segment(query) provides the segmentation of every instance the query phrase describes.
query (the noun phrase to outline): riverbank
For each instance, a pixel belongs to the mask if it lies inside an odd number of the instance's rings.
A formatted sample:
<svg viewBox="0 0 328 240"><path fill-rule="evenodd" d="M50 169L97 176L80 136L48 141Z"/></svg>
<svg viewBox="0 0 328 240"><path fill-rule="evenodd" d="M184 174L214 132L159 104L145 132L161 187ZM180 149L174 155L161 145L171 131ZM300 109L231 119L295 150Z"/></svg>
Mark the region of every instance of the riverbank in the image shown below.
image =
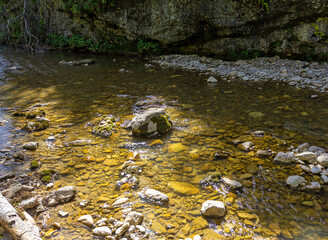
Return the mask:
<svg viewBox="0 0 328 240"><path fill-rule="evenodd" d="M264 57L247 60L239 60L235 62L226 61L192 55L165 55L153 58L149 61L158 64L162 67L166 67L178 69L183 69L189 71L198 71L202 74L221 77L222 80L229 81L239 79L245 81L251 81L255 82L264 81L279 81L288 83L288 84L297 88L310 88L318 92L324 93L328 93L328 65L325 63L311 62L286 59L280 59L278 56L274 57Z"/></svg>

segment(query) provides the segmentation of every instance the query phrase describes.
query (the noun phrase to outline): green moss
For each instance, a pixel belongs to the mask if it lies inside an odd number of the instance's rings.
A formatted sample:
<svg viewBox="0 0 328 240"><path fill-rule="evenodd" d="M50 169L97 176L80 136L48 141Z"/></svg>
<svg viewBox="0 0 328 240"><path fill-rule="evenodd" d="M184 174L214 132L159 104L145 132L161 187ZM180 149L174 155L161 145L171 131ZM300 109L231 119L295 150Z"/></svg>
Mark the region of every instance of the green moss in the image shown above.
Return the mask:
<svg viewBox="0 0 328 240"><path fill-rule="evenodd" d="M19 111L15 111L13 114L14 117L19 117L24 116L25 118L26 113Z"/></svg>
<svg viewBox="0 0 328 240"><path fill-rule="evenodd" d="M40 173L41 175L41 177L47 176L51 176L56 172L54 170L50 169L48 170L44 170Z"/></svg>
<svg viewBox="0 0 328 240"><path fill-rule="evenodd" d="M21 129L29 132L40 131L47 129L49 127L49 123L48 121L44 121L42 122L29 122L25 125L23 125L25 126Z"/></svg>
<svg viewBox="0 0 328 240"><path fill-rule="evenodd" d="M29 111L25 114L25 116L26 118L33 119L37 117L44 117L46 114L44 110L42 109L33 109Z"/></svg>
<svg viewBox="0 0 328 240"><path fill-rule="evenodd" d="M172 122L169 119L168 115L165 114L158 117L154 117L150 120L157 124L158 133L162 134L166 133L171 130L172 126Z"/></svg>
<svg viewBox="0 0 328 240"><path fill-rule="evenodd" d="M30 169L33 170L37 170L35 169L39 168L39 164L37 160L33 160L30 164Z"/></svg>
<svg viewBox="0 0 328 240"><path fill-rule="evenodd" d="M42 182L47 184L48 183L52 182L52 176L47 175L41 178L41 180Z"/></svg>
<svg viewBox="0 0 328 240"><path fill-rule="evenodd" d="M103 118L100 122L96 124L97 125L93 127L93 133L105 136L110 136L112 132L112 131L115 127L115 118L106 116L108 117Z"/></svg>

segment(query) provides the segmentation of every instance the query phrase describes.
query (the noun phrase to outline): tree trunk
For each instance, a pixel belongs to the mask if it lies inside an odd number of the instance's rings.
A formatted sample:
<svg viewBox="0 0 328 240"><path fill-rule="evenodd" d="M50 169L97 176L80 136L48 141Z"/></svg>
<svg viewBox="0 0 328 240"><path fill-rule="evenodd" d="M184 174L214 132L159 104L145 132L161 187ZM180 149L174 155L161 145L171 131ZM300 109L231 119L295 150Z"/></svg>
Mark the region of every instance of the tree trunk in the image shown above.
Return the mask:
<svg viewBox="0 0 328 240"><path fill-rule="evenodd" d="M28 213L24 211L23 213L25 220L23 221L15 209L0 192L0 223L11 235L14 239L19 240L42 240L40 236L39 229L33 219Z"/></svg>

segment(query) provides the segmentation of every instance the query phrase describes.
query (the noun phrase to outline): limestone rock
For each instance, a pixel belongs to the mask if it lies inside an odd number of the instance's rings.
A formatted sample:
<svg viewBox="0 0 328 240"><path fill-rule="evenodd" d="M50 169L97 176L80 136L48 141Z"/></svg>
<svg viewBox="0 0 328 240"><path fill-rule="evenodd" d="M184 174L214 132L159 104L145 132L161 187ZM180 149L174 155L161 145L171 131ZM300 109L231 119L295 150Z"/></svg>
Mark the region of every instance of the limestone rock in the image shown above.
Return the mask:
<svg viewBox="0 0 328 240"><path fill-rule="evenodd" d="M172 128L172 123L169 118L169 116L164 112L166 111L162 108L152 108L148 109L144 112L134 117L131 122L132 131L134 135L141 136L148 136L152 134L157 134L161 135L166 133L170 131Z"/></svg>
<svg viewBox="0 0 328 240"><path fill-rule="evenodd" d="M193 195L198 194L199 190L198 188L191 184L186 182L172 181L168 183L168 187L172 189L176 192L185 195Z"/></svg>
<svg viewBox="0 0 328 240"><path fill-rule="evenodd" d="M28 209L33 208L39 205L39 196L35 196L33 197L32 197L22 201L20 204L20 208L21 207L25 209Z"/></svg>
<svg viewBox="0 0 328 240"><path fill-rule="evenodd" d="M143 214L138 212L133 211L129 213L126 217L125 222L131 223L129 224L131 225L138 225L142 223L144 217Z"/></svg>
<svg viewBox="0 0 328 240"><path fill-rule="evenodd" d="M208 200L202 204L201 213L203 215L209 217L221 217L225 215L225 211L226 211L224 203L220 201Z"/></svg>
<svg viewBox="0 0 328 240"><path fill-rule="evenodd" d="M218 80L212 76L210 76L207 81L209 83L214 83L218 82Z"/></svg>
<svg viewBox="0 0 328 240"><path fill-rule="evenodd" d="M111 116L106 116L98 123L93 127L92 132L98 135L105 136L109 136L112 134L112 130L114 129L116 125L115 124L115 118L114 118Z"/></svg>
<svg viewBox="0 0 328 240"><path fill-rule="evenodd" d="M288 177L286 183L293 189L295 189L300 186L304 186L305 185L305 181L304 177L296 175L292 175Z"/></svg>
<svg viewBox="0 0 328 240"><path fill-rule="evenodd" d="M39 144L37 143L39 142L27 142L29 143L25 143L23 146L24 149L32 150L36 150Z"/></svg>
<svg viewBox="0 0 328 240"><path fill-rule="evenodd" d="M306 151L308 152L303 152L295 155L295 157L296 157L303 161L310 161L308 160L314 159L316 158L316 154L312 152Z"/></svg>
<svg viewBox="0 0 328 240"><path fill-rule="evenodd" d="M275 156L274 161L278 163L283 163L285 164L295 162L296 158L295 160L295 154L292 152L286 152L288 153L281 152L277 152L279 153Z"/></svg>
<svg viewBox="0 0 328 240"><path fill-rule="evenodd" d="M244 186L241 183L235 180L232 180L226 177L223 177L222 180L227 186L233 189L243 188L242 187Z"/></svg>
<svg viewBox="0 0 328 240"><path fill-rule="evenodd" d="M112 235L112 231L107 227L105 226L101 226L103 227L97 227L92 231L94 235L99 236L105 237L108 236Z"/></svg>
<svg viewBox="0 0 328 240"><path fill-rule="evenodd" d="M93 217L90 215L85 215L81 216L78 220L78 222L80 222L89 227L92 227L94 223Z"/></svg>
<svg viewBox="0 0 328 240"><path fill-rule="evenodd" d="M116 229L115 233L117 236L121 236L122 235L129 229L130 225L128 222L125 222L124 224L117 229Z"/></svg>
<svg viewBox="0 0 328 240"><path fill-rule="evenodd" d="M152 189L146 189L144 192L145 198L149 201L158 204L167 204L169 200L169 197L165 194L159 191Z"/></svg>
<svg viewBox="0 0 328 240"><path fill-rule="evenodd" d="M324 167L328 167L328 153L321 153L317 158L317 160L320 165Z"/></svg>

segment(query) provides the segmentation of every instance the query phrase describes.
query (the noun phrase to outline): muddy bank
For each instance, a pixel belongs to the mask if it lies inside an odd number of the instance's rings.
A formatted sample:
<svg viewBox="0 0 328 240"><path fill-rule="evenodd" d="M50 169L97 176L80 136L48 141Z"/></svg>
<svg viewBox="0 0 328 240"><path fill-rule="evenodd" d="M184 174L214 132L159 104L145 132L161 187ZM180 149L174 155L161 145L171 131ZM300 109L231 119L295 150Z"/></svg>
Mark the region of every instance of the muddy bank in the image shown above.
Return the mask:
<svg viewBox="0 0 328 240"><path fill-rule="evenodd" d="M239 79L245 81L251 81L255 82L262 81L279 81L288 83L288 84L297 88L309 88L322 93L328 92L328 68L327 64L323 63L284 59L280 59L278 56L269 58L259 58L248 60L239 60L235 62L226 61L192 55L164 55L151 59L151 62L158 64L163 67L183 69L190 71L199 71L203 74L221 77L223 80L228 81Z"/></svg>

